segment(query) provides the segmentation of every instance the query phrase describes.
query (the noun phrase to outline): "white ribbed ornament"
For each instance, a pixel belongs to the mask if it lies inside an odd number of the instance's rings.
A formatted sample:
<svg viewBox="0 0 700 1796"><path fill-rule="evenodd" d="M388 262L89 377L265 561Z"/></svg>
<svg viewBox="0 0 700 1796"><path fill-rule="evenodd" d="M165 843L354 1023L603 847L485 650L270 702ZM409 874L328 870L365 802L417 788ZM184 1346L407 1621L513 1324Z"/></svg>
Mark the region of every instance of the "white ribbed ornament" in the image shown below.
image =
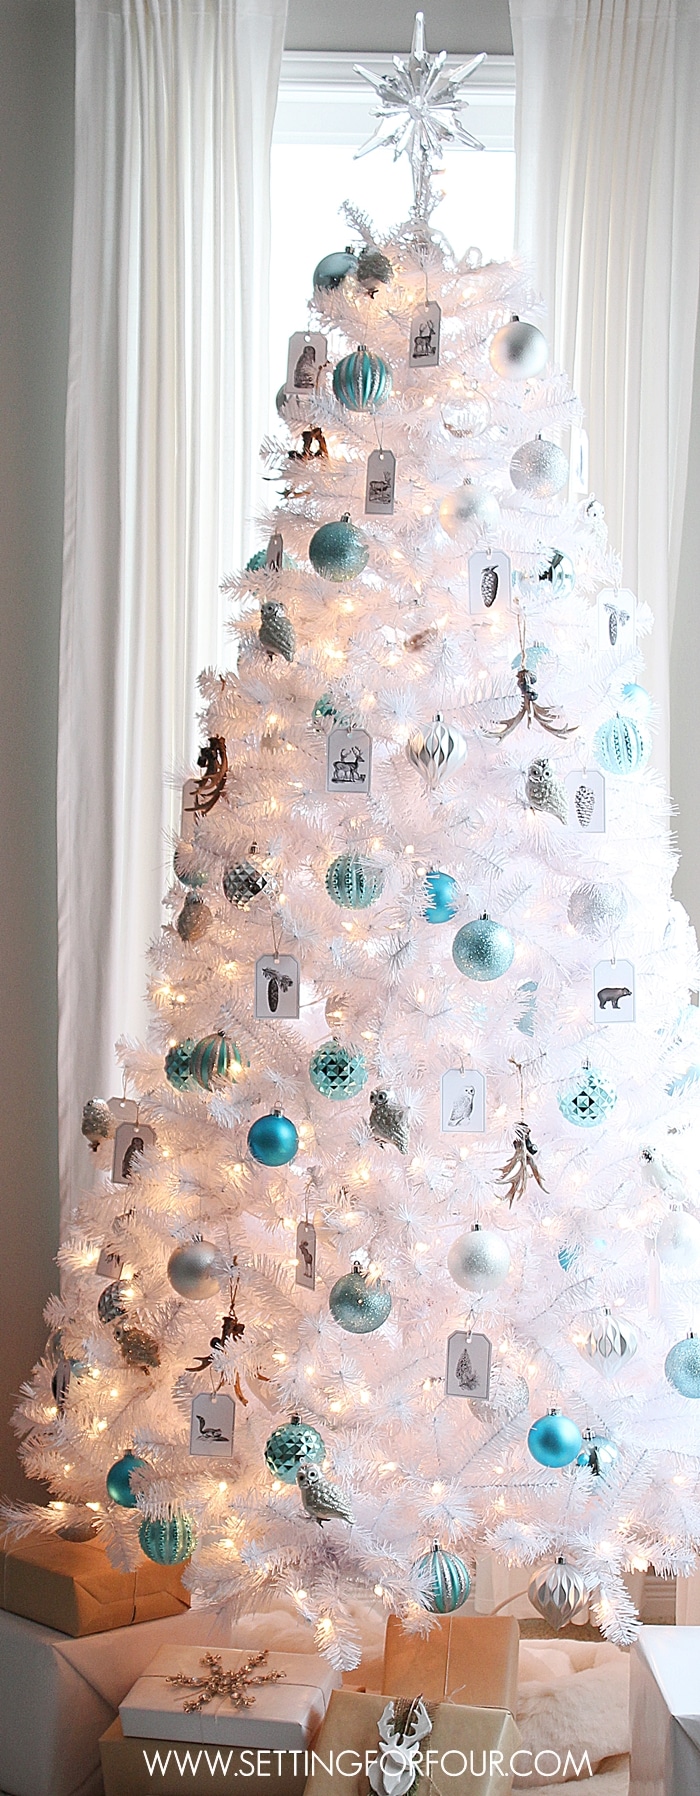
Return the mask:
<svg viewBox="0 0 700 1796"><path fill-rule="evenodd" d="M604 1376L614 1378L636 1352L637 1342L635 1332L626 1321L615 1319L609 1310L605 1310L603 1317L590 1331L581 1349L584 1356L589 1359Z"/></svg>
<svg viewBox="0 0 700 1796"><path fill-rule="evenodd" d="M528 1596L531 1603L550 1626L557 1631L563 1628L586 1607L588 1600L584 1581L580 1573L560 1557L556 1562L535 1572L528 1587Z"/></svg>
<svg viewBox="0 0 700 1796"><path fill-rule="evenodd" d="M457 771L467 755L467 746L465 738L456 726L446 724L438 712L425 733L417 730L410 736L406 749L407 757L413 766L420 770L431 787L436 786L444 777Z"/></svg>

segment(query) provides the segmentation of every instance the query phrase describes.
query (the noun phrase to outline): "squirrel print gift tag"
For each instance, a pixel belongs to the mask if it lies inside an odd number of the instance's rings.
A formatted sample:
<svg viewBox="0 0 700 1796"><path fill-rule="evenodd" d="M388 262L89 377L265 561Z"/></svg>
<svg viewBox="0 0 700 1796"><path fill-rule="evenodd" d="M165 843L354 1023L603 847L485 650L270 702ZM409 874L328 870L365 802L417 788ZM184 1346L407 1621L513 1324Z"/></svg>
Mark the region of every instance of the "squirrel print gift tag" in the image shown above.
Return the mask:
<svg viewBox="0 0 700 1796"><path fill-rule="evenodd" d="M212 1394L203 1393L194 1397L191 1408L190 1456L220 1459L231 1456L233 1449L235 1407L233 1399L225 1393Z"/></svg>

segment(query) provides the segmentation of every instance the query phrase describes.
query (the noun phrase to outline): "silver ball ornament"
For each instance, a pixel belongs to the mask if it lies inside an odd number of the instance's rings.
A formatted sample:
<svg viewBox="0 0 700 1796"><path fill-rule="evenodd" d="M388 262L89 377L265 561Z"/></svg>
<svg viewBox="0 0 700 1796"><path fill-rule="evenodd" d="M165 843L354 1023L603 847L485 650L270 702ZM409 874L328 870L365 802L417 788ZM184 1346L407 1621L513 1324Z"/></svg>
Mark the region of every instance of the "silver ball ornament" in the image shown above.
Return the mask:
<svg viewBox="0 0 700 1796"><path fill-rule="evenodd" d="M447 1268L452 1278L461 1288L478 1292L494 1290L500 1286L510 1271L511 1257L505 1238L495 1230L485 1229L476 1224L472 1229L458 1237L449 1250L447 1261Z"/></svg>
<svg viewBox="0 0 700 1796"><path fill-rule="evenodd" d="M545 337L536 326L514 317L509 323L503 326L495 333L489 348L489 359L495 372L504 379L521 380L537 376L543 372L548 360L548 347Z"/></svg>
<svg viewBox="0 0 700 1796"><path fill-rule="evenodd" d="M513 455L510 465L510 476L515 489L542 500L555 496L567 482L569 474L569 462L559 446L548 440L537 437L522 445Z"/></svg>
<svg viewBox="0 0 700 1796"><path fill-rule="evenodd" d="M700 1268L700 1222L690 1213L679 1207L673 1207L660 1226L656 1240L656 1250L663 1267L690 1277L695 1276Z"/></svg>
<svg viewBox="0 0 700 1796"><path fill-rule="evenodd" d="M623 924L628 914L628 904L624 891L617 883L585 881L576 885L571 892L567 909L568 920L578 932L594 939L609 935Z"/></svg>
<svg viewBox="0 0 700 1796"><path fill-rule="evenodd" d="M482 537L497 534L500 522L500 507L492 493L466 479L462 485L443 499L439 511L439 521L446 534L460 545L467 545Z"/></svg>
<svg viewBox="0 0 700 1796"><path fill-rule="evenodd" d="M212 1244L200 1239L180 1245L172 1253L168 1261L167 1274L169 1281L179 1296L189 1300L204 1301L218 1296L220 1292L220 1278L213 1270L214 1265L220 1263L219 1250Z"/></svg>
<svg viewBox="0 0 700 1796"><path fill-rule="evenodd" d="M481 1400L469 1400L469 1407L473 1414L490 1428L494 1430L505 1421L510 1421L529 1408L529 1390L526 1379L503 1364L496 1364L492 1371L488 1401Z"/></svg>
<svg viewBox="0 0 700 1796"><path fill-rule="evenodd" d="M446 724L439 712L425 732L417 730L412 733L406 747L408 761L423 774L429 786L434 788L442 779L458 771L467 756L467 742L457 726Z"/></svg>
<svg viewBox="0 0 700 1796"><path fill-rule="evenodd" d="M531 1603L554 1631L559 1631L577 1616L586 1607L588 1599L584 1581L580 1573L560 1557L554 1564L535 1572L528 1585L528 1596Z"/></svg>

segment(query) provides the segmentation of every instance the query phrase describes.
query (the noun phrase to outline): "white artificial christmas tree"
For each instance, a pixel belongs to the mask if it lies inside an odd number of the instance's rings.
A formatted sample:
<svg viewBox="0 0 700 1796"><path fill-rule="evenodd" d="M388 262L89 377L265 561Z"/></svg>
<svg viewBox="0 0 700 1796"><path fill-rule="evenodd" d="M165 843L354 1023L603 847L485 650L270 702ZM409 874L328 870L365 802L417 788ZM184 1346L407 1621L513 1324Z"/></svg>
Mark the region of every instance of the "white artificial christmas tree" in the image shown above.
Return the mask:
<svg viewBox="0 0 700 1796"><path fill-rule="evenodd" d="M633 1565L687 1573L700 1543L700 1345L684 1337L698 1320L700 1187L694 1137L700 1095L694 934L670 892L674 865L664 784L649 767L649 713L637 640L652 620L624 589L598 504L567 493L569 434L581 412L564 375L548 363L527 272L452 254L432 226L431 160L460 128L464 78L425 53L418 23L412 55L380 89L380 136L411 154L417 200L409 221L384 242L350 213L357 248L320 265L308 331L294 347L280 405L285 428L263 451L276 503L260 523L265 549L228 582L236 644L236 671L202 676L205 748L160 938L151 951L153 1020L148 1048L123 1047L143 1151L112 1183L114 1114L89 1110L98 1166L60 1253L63 1294L48 1307L53 1338L17 1411L25 1466L52 1487L53 1508L9 1513L15 1525L79 1526L87 1503L117 1564L194 1551L188 1579L198 1600L244 1612L290 1597L336 1664L357 1662L356 1599L414 1618L464 1601L476 1552L490 1549L537 1572L532 1598L557 1625L586 1600L611 1639L629 1641L637 1624L622 1574Z"/></svg>

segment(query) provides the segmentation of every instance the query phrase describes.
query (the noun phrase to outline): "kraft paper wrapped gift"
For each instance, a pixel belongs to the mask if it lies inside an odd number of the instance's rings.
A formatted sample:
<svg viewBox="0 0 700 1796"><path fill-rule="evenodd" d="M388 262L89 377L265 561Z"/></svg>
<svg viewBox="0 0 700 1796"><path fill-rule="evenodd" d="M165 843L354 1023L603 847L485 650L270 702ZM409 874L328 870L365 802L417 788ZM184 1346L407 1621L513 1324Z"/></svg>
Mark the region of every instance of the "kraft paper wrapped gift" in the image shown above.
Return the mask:
<svg viewBox="0 0 700 1796"><path fill-rule="evenodd" d="M479 1617L454 1615L436 1617L428 1635L409 1631L397 1616L389 1616L386 1630L382 1690L387 1695L413 1698L422 1695L426 1702L445 1702L506 1710L515 1713L517 1698L519 1635L518 1623L511 1617Z"/></svg>
<svg viewBox="0 0 700 1796"><path fill-rule="evenodd" d="M136 1571L127 1573L114 1570L99 1539L78 1543L36 1533L21 1540L0 1539L0 1607L9 1612L75 1638L176 1615L189 1608L190 1598L182 1583L183 1566L159 1566L144 1558Z"/></svg>
<svg viewBox="0 0 700 1796"><path fill-rule="evenodd" d="M432 1730L422 1743L423 1759L420 1763L415 1796L509 1796L513 1786L512 1758L519 1748L520 1736L510 1713L502 1709L471 1707L461 1704L443 1703L429 1706ZM387 1695L343 1690L333 1692L324 1724L310 1756L310 1772L304 1796L357 1796L368 1796L368 1762L380 1755L378 1724L387 1704Z"/></svg>
<svg viewBox="0 0 700 1796"><path fill-rule="evenodd" d="M232 1792L240 1790L243 1796L302 1796L306 1779L305 1752L270 1752L232 1747L179 1743L163 1739L124 1738L121 1721L117 1719L100 1740L104 1796L155 1796L208 1796L232 1796Z"/></svg>
<svg viewBox="0 0 700 1796"><path fill-rule="evenodd" d="M319 1731L332 1693L342 1679L326 1661L312 1654L269 1652L260 1673L280 1672L280 1682L249 1686L250 1706L237 1709L226 1695L217 1697L200 1709L187 1712L184 1704L198 1692L168 1682L180 1672L197 1679L208 1674L199 1649L163 1646L120 1706L121 1725L126 1738L154 1739L232 1747L302 1752ZM219 1652L222 1670L237 1670L250 1655L246 1648Z"/></svg>

